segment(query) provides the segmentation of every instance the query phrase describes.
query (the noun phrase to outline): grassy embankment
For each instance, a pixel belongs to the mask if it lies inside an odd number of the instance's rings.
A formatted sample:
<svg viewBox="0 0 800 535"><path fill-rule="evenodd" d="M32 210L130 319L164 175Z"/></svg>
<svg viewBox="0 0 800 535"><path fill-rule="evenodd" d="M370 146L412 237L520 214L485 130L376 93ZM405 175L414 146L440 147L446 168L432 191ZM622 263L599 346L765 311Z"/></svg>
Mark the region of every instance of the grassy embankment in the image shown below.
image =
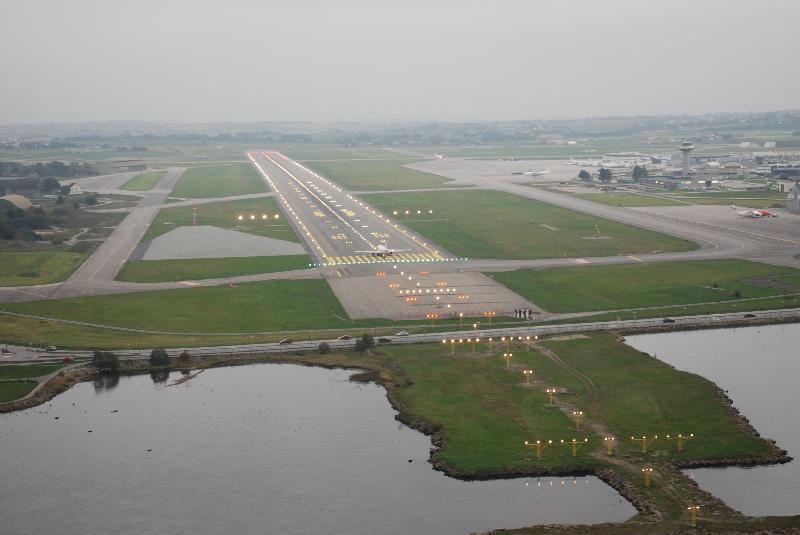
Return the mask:
<svg viewBox="0 0 800 535"><path fill-rule="evenodd" d="M154 187L159 182L164 175L160 171L155 173L146 173L140 174L134 177L121 186L120 189L131 191L148 191Z"/></svg>
<svg viewBox="0 0 800 535"><path fill-rule="evenodd" d="M735 205L745 207L760 209L771 208L775 203L783 207L787 193L773 192L741 191L711 191L709 192L690 192L666 193L662 196L677 200L702 205Z"/></svg>
<svg viewBox="0 0 800 535"><path fill-rule="evenodd" d="M695 249L697 245L688 241L572 211L544 203L501 192L487 191L452 191L364 195L366 200L456 256L498 259L528 259L562 257L603 256L622 254L638 254L656 251L682 251ZM422 211L424 215L404 215L405 209ZM595 225L599 226L603 239L595 239Z"/></svg>
<svg viewBox="0 0 800 535"><path fill-rule="evenodd" d="M402 166L414 160L338 160L336 161L306 161L302 163L342 186L344 189L371 191L442 187L451 180L440 176L404 167Z"/></svg>
<svg viewBox="0 0 800 535"><path fill-rule="evenodd" d="M273 272L307 268L310 261L309 255L283 255L277 256L166 260L142 260L128 261L118 275L117 280L133 282L162 282L178 280L194 280ZM204 204L196 207L201 224L214 226L287 241L297 242L298 238L281 214L274 198L264 198ZM161 209L143 237L143 241L150 240L175 228L192 224L193 211L191 206ZM241 215L244 220L237 219Z"/></svg>
<svg viewBox="0 0 800 535"><path fill-rule="evenodd" d="M667 533L682 529L687 524L686 505L703 503L700 525L713 528L716 521L747 527L750 519L743 519L700 490L668 461L681 463L776 456L780 453L766 440L754 436L725 402L714 384L694 374L685 373L619 342L613 334L593 333L587 337L541 340L541 350L519 344L509 348L514 355L508 368L501 354L507 349L497 344L492 350L482 343L475 354L460 345L452 355L449 346L437 344L381 347L372 356L353 352L323 355L269 356L254 360L296 362L328 366L346 366L366 369L387 388L389 397L403 421L435 435L436 450L431 459L435 466L456 477L477 478L597 472L650 510L627 523L602 526L602 533L633 532ZM680 453L674 442L662 438L667 434L695 434ZM553 440L537 461L534 449L524 447L524 441ZM650 443L646 454L630 436L646 434L663 437ZM641 467L651 466L655 468L652 487L643 486ZM572 457L571 449L559 441L576 439L586 441ZM570 411L584 410L583 430L577 430ZM549 404L545 388L554 386L561 389L553 406ZM616 436L614 452L608 456L604 437ZM523 369L534 369L534 379L528 387L522 373ZM757 526L778 525L786 519L760 520ZM193 366L215 365L211 362L196 361Z"/></svg>
<svg viewBox="0 0 800 535"><path fill-rule="evenodd" d="M63 367L63 364L32 364L28 365L0 365L0 380L27 379L40 377L53 372Z"/></svg>
<svg viewBox="0 0 800 535"><path fill-rule="evenodd" d="M84 260L85 254L76 252L60 251L0 251L0 286L23 286L52 283L61 281L68 277Z"/></svg>
<svg viewBox="0 0 800 535"><path fill-rule="evenodd" d="M673 199L669 199L661 196L649 195L627 192L610 192L606 193L600 192L594 192L590 193L583 193L574 195L575 197L611 206L635 207L658 206L672 206L685 205L688 203Z"/></svg>
<svg viewBox="0 0 800 535"><path fill-rule="evenodd" d="M548 311L558 313L690 305L700 303L738 301L742 299L768 297L800 292L800 270L740 260L716 260L644 264L569 267L538 270L525 269L491 274L494 279Z"/></svg>
<svg viewBox="0 0 800 535"><path fill-rule="evenodd" d="M0 382L0 403L16 400L28 394L37 384L35 381L9 381L7 382Z"/></svg>
<svg viewBox="0 0 800 535"><path fill-rule="evenodd" d="M239 163L216 166L194 168L187 170L177 183L171 194L172 197L191 198L211 198L267 192L267 186L255 169L250 163Z"/></svg>

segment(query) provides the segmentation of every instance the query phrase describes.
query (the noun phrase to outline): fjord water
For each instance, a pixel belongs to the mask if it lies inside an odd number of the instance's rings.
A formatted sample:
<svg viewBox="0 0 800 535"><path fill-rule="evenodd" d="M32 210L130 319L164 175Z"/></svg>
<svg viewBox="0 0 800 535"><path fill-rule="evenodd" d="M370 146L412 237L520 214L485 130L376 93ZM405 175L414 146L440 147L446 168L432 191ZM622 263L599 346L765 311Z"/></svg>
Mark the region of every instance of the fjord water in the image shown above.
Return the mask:
<svg viewBox="0 0 800 535"><path fill-rule="evenodd" d="M629 345L655 356L679 369L699 374L714 382L723 389L761 435L774 440L793 457L800 455L800 420L797 410L800 405L800 351L798 347L800 324L781 325L629 336L625 339ZM788 464L747 468L710 468L687 471L701 487L722 499L731 506L749 515L792 515L800 513L800 462L796 460ZM676 430L672 432L695 432L702 441L702 430Z"/></svg>
<svg viewBox="0 0 800 535"><path fill-rule="evenodd" d="M445 476L428 465L430 438L395 421L383 387L347 381L351 372L290 365L264 364L208 370L182 384L172 384L181 374L123 377L118 385L82 383L36 409L0 415L0 532L17 534L64 533L167 534L334 533L362 534L463 533L544 523L591 523L626 520L636 511L612 489L596 478L553 478L463 482Z"/></svg>

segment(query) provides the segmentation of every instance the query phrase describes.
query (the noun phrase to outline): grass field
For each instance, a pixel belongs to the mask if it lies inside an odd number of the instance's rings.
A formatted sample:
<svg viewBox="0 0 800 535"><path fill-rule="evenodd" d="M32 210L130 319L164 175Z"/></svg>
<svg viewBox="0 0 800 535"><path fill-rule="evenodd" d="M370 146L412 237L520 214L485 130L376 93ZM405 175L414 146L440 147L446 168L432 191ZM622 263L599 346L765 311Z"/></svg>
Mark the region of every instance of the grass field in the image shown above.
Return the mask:
<svg viewBox="0 0 800 535"><path fill-rule="evenodd" d="M694 204L705 205L734 205L752 208L769 208L776 204L784 205L787 193L773 192L724 191L712 191L710 192L697 192L665 193L663 197L668 197L673 198L677 201L690 202Z"/></svg>
<svg viewBox="0 0 800 535"><path fill-rule="evenodd" d="M284 154L294 160L300 161L319 160L340 160L363 159L380 159L395 160L403 158L401 154L386 149L373 147L355 147L351 148L338 145L312 144L298 144L296 145L280 145L276 148Z"/></svg>
<svg viewBox="0 0 800 535"><path fill-rule="evenodd" d="M575 195L576 197L611 206L635 207L656 206L667 206L684 205L687 203L651 195L643 195L635 193L625 192L612 192L604 193L598 192L596 193L587 193Z"/></svg>
<svg viewBox="0 0 800 535"><path fill-rule="evenodd" d="M53 283L61 281L68 277L81 263L85 256L84 254L64 251L0 251L0 286L22 286Z"/></svg>
<svg viewBox="0 0 800 535"><path fill-rule="evenodd" d="M37 383L32 381L15 381L13 382L4 382L0 383L0 403L14 400L24 396L34 388Z"/></svg>
<svg viewBox="0 0 800 535"><path fill-rule="evenodd" d="M252 165L248 163L193 168L187 170L179 180L170 196L186 198L211 198L259 193L267 191L267 186Z"/></svg>
<svg viewBox="0 0 800 535"><path fill-rule="evenodd" d="M199 224L210 225L288 241L297 242L298 238L281 213L275 200L270 197L204 204L196 206ZM150 240L180 226L188 226L192 224L193 210L191 206L162 208L156 216L141 241ZM243 221L238 219L239 215L243 215ZM262 215L267 215L267 220L262 219ZM256 215L255 219L251 219L250 215Z"/></svg>
<svg viewBox="0 0 800 535"><path fill-rule="evenodd" d="M308 161L303 163L346 189L370 191L442 187L450 179L404 167L402 165L413 162L408 160L342 160L338 161Z"/></svg>
<svg viewBox="0 0 800 535"><path fill-rule="evenodd" d="M309 255L287 255L285 256L266 256L256 257L165 260L150 260L128 261L118 275L116 280L132 282L161 282L218 278L301 269L308 267L310 260Z"/></svg>
<svg viewBox="0 0 800 535"><path fill-rule="evenodd" d="M120 189L132 191L147 191L151 189L160 181L163 176L163 173L146 173L140 174L134 177L121 186Z"/></svg>
<svg viewBox="0 0 800 535"><path fill-rule="evenodd" d="M0 366L0 379L6 380L13 379L23 379L34 378L46 375L55 371L63 367L63 364L34 364L30 365L4 365Z"/></svg>
<svg viewBox="0 0 800 535"><path fill-rule="evenodd" d="M44 302L17 303L6 305L5 310L107 325L130 327L164 332L199 333L240 333L300 329L319 329L347 327L352 324L325 280L277 280L228 286L193 288L55 300ZM366 326L370 322L359 322Z"/></svg>
<svg viewBox="0 0 800 535"><path fill-rule="evenodd" d="M528 259L562 257L603 256L642 253L657 251L681 251L695 249L696 245L688 241L579 213L541 202L501 192L487 191L454 191L445 191L365 195L364 198L390 216L396 211L395 219L417 231L456 256L475 258L510 259ZM421 209L425 215L402 215L405 209ZM595 239L595 225L599 225L602 235L608 239Z"/></svg>
<svg viewBox="0 0 800 535"><path fill-rule="evenodd" d="M800 270L740 260L716 260L623 265L591 266L498 272L490 275L497 281L550 312L572 312L680 305L780 295L800 291Z"/></svg>

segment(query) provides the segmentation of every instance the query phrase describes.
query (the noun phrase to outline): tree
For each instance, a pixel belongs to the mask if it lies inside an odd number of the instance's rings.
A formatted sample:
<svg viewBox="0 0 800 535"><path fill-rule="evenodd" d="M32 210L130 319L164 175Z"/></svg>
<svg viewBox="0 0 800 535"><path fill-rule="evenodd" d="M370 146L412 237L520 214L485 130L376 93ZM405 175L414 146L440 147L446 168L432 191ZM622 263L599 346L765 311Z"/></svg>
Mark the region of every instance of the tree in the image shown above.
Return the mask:
<svg viewBox="0 0 800 535"><path fill-rule="evenodd" d="M184 351L182 352L181 352L178 358L179 361L184 364L189 362L190 360L190 355L188 351Z"/></svg>
<svg viewBox="0 0 800 535"><path fill-rule="evenodd" d="M318 353L322 354L326 354L330 352L330 348L331 349L329 344L325 342L321 342L318 346Z"/></svg>
<svg viewBox="0 0 800 535"><path fill-rule="evenodd" d="M599 177L598 177L601 182L603 182L607 183L611 181L613 176L611 170L606 168L600 168L599 171Z"/></svg>
<svg viewBox="0 0 800 535"><path fill-rule="evenodd" d="M375 342L373 336L369 333L363 333L361 337L357 339L355 344L354 349L359 352L363 352L375 346Z"/></svg>
<svg viewBox="0 0 800 535"><path fill-rule="evenodd" d="M581 169L578 175L578 178L582 180L587 182L592 180L591 174L584 169Z"/></svg>
<svg viewBox="0 0 800 535"><path fill-rule="evenodd" d="M44 192L48 192L58 190L60 190L61 186L59 182L55 178L50 177L43 179L40 183L39 187L40 191Z"/></svg>
<svg viewBox="0 0 800 535"><path fill-rule="evenodd" d="M149 359L150 364L154 366L165 366L169 365L169 356L165 349L161 348L152 349Z"/></svg>
<svg viewBox="0 0 800 535"><path fill-rule="evenodd" d="M98 202L96 196L92 195L90 195L90 196L86 198L86 204L91 206L96 205L97 205Z"/></svg>
<svg viewBox="0 0 800 535"><path fill-rule="evenodd" d="M635 165L632 171L632 178L635 180L639 180L648 176L648 172L646 167L642 167Z"/></svg>
<svg viewBox="0 0 800 535"><path fill-rule="evenodd" d="M112 352L96 351L93 354L92 365L99 370L109 370L114 374L119 373L119 358Z"/></svg>

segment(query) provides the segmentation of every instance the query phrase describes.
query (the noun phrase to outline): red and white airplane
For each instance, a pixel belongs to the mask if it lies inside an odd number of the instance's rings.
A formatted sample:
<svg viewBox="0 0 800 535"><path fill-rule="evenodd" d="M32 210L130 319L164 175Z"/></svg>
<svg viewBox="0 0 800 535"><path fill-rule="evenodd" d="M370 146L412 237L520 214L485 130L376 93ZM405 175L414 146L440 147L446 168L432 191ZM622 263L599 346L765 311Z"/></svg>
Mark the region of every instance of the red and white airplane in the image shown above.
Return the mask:
<svg viewBox="0 0 800 535"><path fill-rule="evenodd" d="M743 217L754 218L778 217L778 215L767 210L759 209L737 210L737 206L731 204L731 208L736 211L736 214Z"/></svg>

